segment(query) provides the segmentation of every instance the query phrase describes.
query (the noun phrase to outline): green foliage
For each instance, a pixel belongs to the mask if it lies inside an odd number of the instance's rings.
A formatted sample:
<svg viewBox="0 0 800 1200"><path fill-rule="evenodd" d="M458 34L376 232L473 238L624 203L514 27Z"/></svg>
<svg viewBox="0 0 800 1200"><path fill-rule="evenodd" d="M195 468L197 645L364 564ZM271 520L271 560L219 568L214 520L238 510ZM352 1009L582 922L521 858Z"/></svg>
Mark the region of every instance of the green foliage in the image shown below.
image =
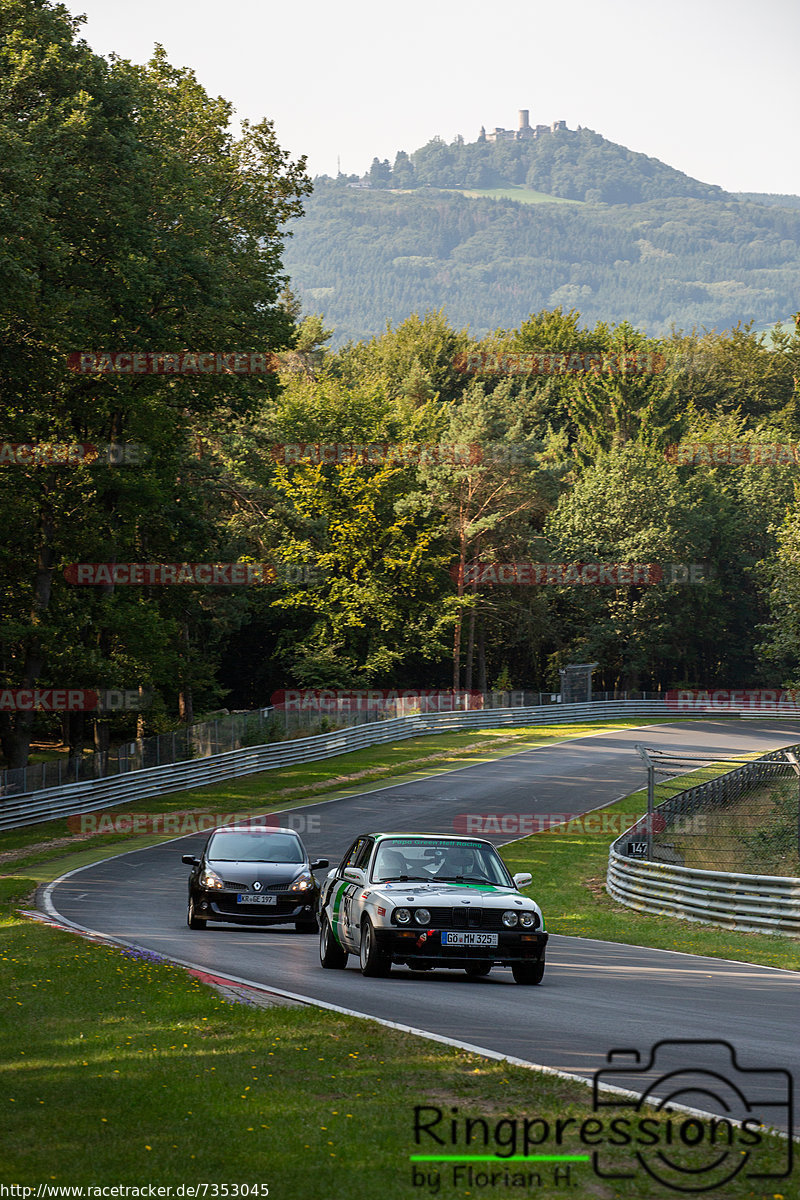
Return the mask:
<svg viewBox="0 0 800 1200"><path fill-rule="evenodd" d="M80 24L59 5L2 0L0 142L7 148L13 204L7 204L0 278L0 383L4 409L3 438L13 443L137 443L149 453L139 467L59 466L4 467L0 475L0 504L16 518L4 544L0 645L3 683L14 686L153 687L190 705L193 690L216 701L215 656L221 640L236 625L244 611L238 599L121 588L75 590L61 570L71 562L230 560L237 552L218 516L225 502L217 470L197 452L206 426L240 416L277 391L275 377L76 376L67 369L67 355L77 350L258 350L285 345L294 336L290 313L280 301L282 224L301 212L300 198L309 188L302 160L295 165L279 147L271 123L244 124L238 139L229 132L231 105L206 95L191 71L172 68L160 47L146 68L97 56L76 35ZM25 763L34 715L0 713L2 748L13 765ZM79 745L82 721L75 718L69 740Z"/></svg>

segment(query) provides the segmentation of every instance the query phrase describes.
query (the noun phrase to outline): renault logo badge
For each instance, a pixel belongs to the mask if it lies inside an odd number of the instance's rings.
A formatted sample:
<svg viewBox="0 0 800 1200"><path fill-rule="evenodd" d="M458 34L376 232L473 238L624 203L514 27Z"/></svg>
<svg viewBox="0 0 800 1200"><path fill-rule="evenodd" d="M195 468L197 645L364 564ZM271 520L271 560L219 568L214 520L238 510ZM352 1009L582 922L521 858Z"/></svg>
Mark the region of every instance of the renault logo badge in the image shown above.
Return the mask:
<svg viewBox="0 0 800 1200"><path fill-rule="evenodd" d="M258 892L259 891L261 890L262 886L261 882L256 881L253 885L254 890Z"/></svg>

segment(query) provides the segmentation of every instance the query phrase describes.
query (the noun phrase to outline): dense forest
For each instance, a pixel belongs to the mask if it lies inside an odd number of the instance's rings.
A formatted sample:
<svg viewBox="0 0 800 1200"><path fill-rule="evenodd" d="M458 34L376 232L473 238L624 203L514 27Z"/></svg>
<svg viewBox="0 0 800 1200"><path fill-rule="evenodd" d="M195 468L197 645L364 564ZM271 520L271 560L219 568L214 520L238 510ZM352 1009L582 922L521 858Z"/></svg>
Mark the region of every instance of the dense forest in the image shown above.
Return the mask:
<svg viewBox="0 0 800 1200"><path fill-rule="evenodd" d="M532 311L560 306L579 309L585 323L628 321L652 335L667 335L672 328L732 328L740 320L765 328L790 317L800 293L800 211L730 198L677 198L618 205L551 203L527 204L510 199L469 198L458 193L423 189L408 193L352 187L331 181L317 181L303 218L293 224L284 260L306 309L320 312L334 332L334 344L377 334L416 311L443 307L453 324L480 337L497 327L515 327Z"/></svg>
<svg viewBox="0 0 800 1200"><path fill-rule="evenodd" d="M417 192L401 196L329 184L310 194L303 161L290 162L268 121L229 133L230 110L159 52L146 68L94 56L61 7L15 7L18 36L0 45L7 90L1 111L6 239L0 263L0 384L4 447L39 447L39 455L0 455L0 501L6 519L0 544L0 688L139 688L154 700L138 717L140 732L170 728L217 707L251 708L283 687L556 687L562 665L597 660L597 690L795 684L800 678L800 511L797 504L799 333L758 334L733 320L744 295L774 293L776 310L789 313L800 213L703 195L649 199L601 220L596 205L523 206ZM294 265L288 286L284 234L304 207L318 277L357 293L376 249L430 282L446 254L465 300L457 321L436 302L405 314L402 293L373 295L381 330L333 348L328 322L297 299L310 291L307 270ZM644 333L622 317L622 300L602 305L598 280L611 290L617 261L639 271L642 311L659 289L680 296L679 274L711 261L720 280L714 311L735 324L728 332ZM272 564L259 583L76 585L76 564ZM594 586L467 582L473 564L660 564L659 578ZM24 765L32 737L60 729L60 714L0 710L4 763ZM48 445L138 446L122 466L108 457L48 461ZM91 735L99 745L126 726L72 712L64 727L73 746ZM76 374L71 355L125 350L128 371ZM280 351L281 370L261 375L237 372L246 352ZM147 363L180 351L184 373L135 373L131 352ZM519 318L473 319L466 298L501 313L507 289ZM772 453L676 454L686 446L772 447ZM341 235L356 210L362 222L345 252ZM575 271L568 284L558 263L568 246ZM444 285L433 283L426 295L441 302Z"/></svg>

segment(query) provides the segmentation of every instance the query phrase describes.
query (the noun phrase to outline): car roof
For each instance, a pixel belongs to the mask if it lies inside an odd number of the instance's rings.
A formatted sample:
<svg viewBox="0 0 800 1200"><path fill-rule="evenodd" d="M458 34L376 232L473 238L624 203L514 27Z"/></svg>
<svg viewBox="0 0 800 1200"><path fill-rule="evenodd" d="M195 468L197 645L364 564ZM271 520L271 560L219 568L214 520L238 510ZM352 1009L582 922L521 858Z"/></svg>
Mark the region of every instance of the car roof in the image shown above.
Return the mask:
<svg viewBox="0 0 800 1200"><path fill-rule="evenodd" d="M294 830L286 827L267 826L258 826L248 822L245 824L234 824L219 826L211 831L212 834L223 832L236 832L267 835L278 834L290 835L301 841L298 833Z"/></svg>
<svg viewBox="0 0 800 1200"><path fill-rule="evenodd" d="M439 833L421 833L405 831L407 832L389 832L373 833L362 835L373 837L376 841L388 838L412 838L423 840L457 842L472 844L493 844L487 839L470 835L466 835Z"/></svg>

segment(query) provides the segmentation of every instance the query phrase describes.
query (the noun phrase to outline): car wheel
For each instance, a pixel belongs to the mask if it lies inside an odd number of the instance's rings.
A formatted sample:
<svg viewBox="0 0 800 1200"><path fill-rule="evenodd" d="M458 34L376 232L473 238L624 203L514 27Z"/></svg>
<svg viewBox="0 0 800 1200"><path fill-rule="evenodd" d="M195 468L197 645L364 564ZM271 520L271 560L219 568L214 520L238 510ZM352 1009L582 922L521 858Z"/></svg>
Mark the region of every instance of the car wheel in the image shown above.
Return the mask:
<svg viewBox="0 0 800 1200"><path fill-rule="evenodd" d="M543 956L538 962L528 963L518 963L512 965L512 971L514 979L517 983L527 985L535 985L541 982L544 974L545 966L545 960Z"/></svg>
<svg viewBox="0 0 800 1200"><path fill-rule="evenodd" d="M493 964L490 962L476 962L469 965L465 968L467 976L471 978L477 978L486 976L490 973Z"/></svg>
<svg viewBox="0 0 800 1200"><path fill-rule="evenodd" d="M319 948L321 967L328 969L340 969L345 967L348 955L335 940L327 917L322 915L320 922L320 944Z"/></svg>
<svg viewBox="0 0 800 1200"><path fill-rule="evenodd" d="M194 907L194 903L191 898L188 903L187 918L187 924L190 929L197 930L205 929L207 925L207 920L196 916Z"/></svg>
<svg viewBox="0 0 800 1200"><path fill-rule="evenodd" d="M365 916L362 922L361 933L361 941L359 954L361 971L364 976L379 977L387 975L391 968L391 962L388 956L378 950L377 941L374 928L369 918Z"/></svg>
<svg viewBox="0 0 800 1200"><path fill-rule="evenodd" d="M301 934L315 934L318 930L318 926L316 917L311 917L311 918L299 920L295 922L295 931Z"/></svg>

